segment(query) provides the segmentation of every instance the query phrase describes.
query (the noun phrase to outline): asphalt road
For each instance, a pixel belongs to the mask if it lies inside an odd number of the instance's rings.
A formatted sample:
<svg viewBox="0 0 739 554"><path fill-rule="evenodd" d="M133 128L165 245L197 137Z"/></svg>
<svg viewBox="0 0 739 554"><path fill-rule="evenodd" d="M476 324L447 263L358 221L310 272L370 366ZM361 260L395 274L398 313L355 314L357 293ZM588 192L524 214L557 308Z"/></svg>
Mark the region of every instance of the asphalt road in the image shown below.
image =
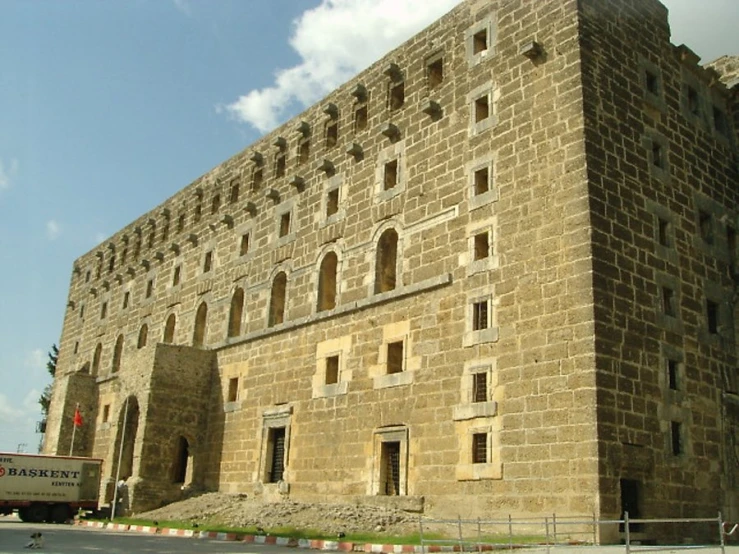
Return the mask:
<svg viewBox="0 0 739 554"><path fill-rule="evenodd" d="M0 554L39 552L47 554L80 554L97 552L107 554L154 553L166 554L173 553L226 554L236 552L244 554L296 554L307 551L287 547L259 545L237 542L142 534L133 532L118 532L68 525L22 523L14 517L0 517ZM44 535L45 547L39 550L30 550L23 547L30 541L30 535L38 530Z"/></svg>

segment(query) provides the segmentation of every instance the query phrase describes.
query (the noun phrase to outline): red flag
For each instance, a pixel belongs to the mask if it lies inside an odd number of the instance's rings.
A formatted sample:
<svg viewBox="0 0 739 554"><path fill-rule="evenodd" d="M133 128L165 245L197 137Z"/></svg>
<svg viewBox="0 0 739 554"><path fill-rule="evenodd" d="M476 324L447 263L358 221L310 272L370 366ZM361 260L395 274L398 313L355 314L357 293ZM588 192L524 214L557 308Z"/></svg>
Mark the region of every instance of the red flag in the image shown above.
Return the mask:
<svg viewBox="0 0 739 554"><path fill-rule="evenodd" d="M81 427L83 424L83 419L79 410L79 407L76 407L74 416L73 421L75 427Z"/></svg>

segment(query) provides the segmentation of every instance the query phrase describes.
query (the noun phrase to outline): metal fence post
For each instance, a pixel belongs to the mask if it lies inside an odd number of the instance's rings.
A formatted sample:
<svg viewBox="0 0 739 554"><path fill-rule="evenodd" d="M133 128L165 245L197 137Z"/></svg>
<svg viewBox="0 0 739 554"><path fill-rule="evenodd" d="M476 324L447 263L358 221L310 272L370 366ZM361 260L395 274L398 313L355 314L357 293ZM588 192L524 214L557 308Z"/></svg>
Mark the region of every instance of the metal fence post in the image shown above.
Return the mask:
<svg viewBox="0 0 739 554"><path fill-rule="evenodd" d="M629 516L628 511L624 511L624 519L625 541L625 548L626 554L630 554L630 539Z"/></svg>
<svg viewBox="0 0 739 554"><path fill-rule="evenodd" d="M557 530L556 517L556 513L553 513L552 519L553 531L553 542L556 546L557 542Z"/></svg>
<svg viewBox="0 0 739 554"><path fill-rule="evenodd" d="M546 548L547 554L549 554L550 550L550 544L549 523L549 518L545 516L545 523L546 543Z"/></svg>
<svg viewBox="0 0 739 554"><path fill-rule="evenodd" d="M421 549L421 554L426 554L423 535L423 522L422 517L423 516L419 515L419 537Z"/></svg>
<svg viewBox="0 0 739 554"><path fill-rule="evenodd" d="M463 545L463 539L462 522L461 517L462 516L458 515L458 543L460 551L461 552L465 551L464 550Z"/></svg>
<svg viewBox="0 0 739 554"><path fill-rule="evenodd" d="M510 513L509 512L508 520L508 524L509 544L509 550L513 550L513 543L512 522L512 517Z"/></svg>
<svg viewBox="0 0 739 554"><path fill-rule="evenodd" d="M478 537L478 542L477 546L478 552L482 552L482 540L481 525L481 521L479 517L478 517L477 521Z"/></svg>
<svg viewBox="0 0 739 554"><path fill-rule="evenodd" d="M725 554L725 541L723 529L722 513L719 510L718 515L718 520L719 530L720 542L721 554Z"/></svg>

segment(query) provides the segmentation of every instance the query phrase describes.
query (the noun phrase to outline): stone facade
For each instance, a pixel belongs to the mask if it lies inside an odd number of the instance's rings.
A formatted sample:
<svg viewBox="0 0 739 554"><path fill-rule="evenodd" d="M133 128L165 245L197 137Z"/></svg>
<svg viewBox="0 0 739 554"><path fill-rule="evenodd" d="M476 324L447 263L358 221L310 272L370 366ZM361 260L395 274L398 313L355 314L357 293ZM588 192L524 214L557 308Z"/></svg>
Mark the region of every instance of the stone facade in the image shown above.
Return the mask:
<svg viewBox="0 0 739 554"><path fill-rule="evenodd" d="M713 516L719 511L738 518L736 435L738 418L736 307L737 265L737 87L702 66L688 47L671 45L666 9L655 0L468 0L314 106L212 170L75 262L44 449L49 453L68 453L75 403L91 416L74 452L104 457L108 502L117 475L128 482L127 501L135 511L177 499L187 487L260 495L267 500L351 501L381 503L439 516L472 516L593 514L612 519L628 509L632 517Z"/></svg>

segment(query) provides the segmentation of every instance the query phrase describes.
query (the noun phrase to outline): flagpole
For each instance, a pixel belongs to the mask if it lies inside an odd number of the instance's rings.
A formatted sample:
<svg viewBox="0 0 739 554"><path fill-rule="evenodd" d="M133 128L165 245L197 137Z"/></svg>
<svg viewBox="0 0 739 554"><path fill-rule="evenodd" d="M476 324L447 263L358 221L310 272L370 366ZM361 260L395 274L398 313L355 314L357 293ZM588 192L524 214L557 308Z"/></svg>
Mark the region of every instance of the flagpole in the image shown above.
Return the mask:
<svg viewBox="0 0 739 554"><path fill-rule="evenodd" d="M118 456L118 462L116 472L114 487L113 505L111 511L111 519L112 521L115 517L118 493L118 484L120 475L123 450L124 445L127 421L127 415L130 396L127 397L124 409L124 415L123 426L121 432L121 438Z"/></svg>
<svg viewBox="0 0 739 554"><path fill-rule="evenodd" d="M75 412L75 416L73 419L73 430L71 442L69 456L71 457L73 454L73 449L75 436L77 425L77 420L76 416L78 412L79 408L79 403L76 404Z"/></svg>

